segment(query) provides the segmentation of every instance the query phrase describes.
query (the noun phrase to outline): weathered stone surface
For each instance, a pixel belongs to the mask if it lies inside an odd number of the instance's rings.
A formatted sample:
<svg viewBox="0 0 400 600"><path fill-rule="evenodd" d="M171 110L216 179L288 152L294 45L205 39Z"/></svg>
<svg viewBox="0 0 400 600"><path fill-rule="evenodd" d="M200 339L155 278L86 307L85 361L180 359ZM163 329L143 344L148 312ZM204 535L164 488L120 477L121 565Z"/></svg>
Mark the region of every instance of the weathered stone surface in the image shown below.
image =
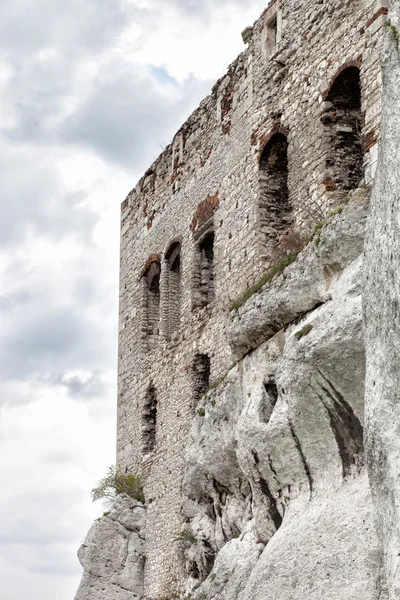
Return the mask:
<svg viewBox="0 0 400 600"><path fill-rule="evenodd" d="M309 285L321 290L319 297L325 303L310 311L306 305L304 317L290 323L248 355L230 372L222 385L206 394L191 429L186 458L187 466L183 490L186 499L183 508L194 542L185 544L189 571L204 578L208 565L208 578L194 593L194 597L227 600L322 600L382 600L385 596L380 577L380 549L374 526L374 516L363 451L364 364L365 356L362 328L361 289L363 228L365 224L365 206L359 202L349 205L324 231L318 249L308 248L290 268L291 274L275 281L260 294L263 303L271 306L291 297L301 305L304 287L295 287L304 275ZM266 324L269 313L251 300L246 307L246 318L236 321L237 335L261 311ZM329 255L337 266L333 275L323 279L323 268ZM214 564L203 562L206 552L217 555ZM188 587L193 587L196 578L192 577Z"/></svg>
<svg viewBox="0 0 400 600"><path fill-rule="evenodd" d="M399 234L400 212L399 194L400 188L400 62L398 44L398 34L400 26L400 0L391 0L391 27L387 28L383 52L383 87L382 128L383 142L374 190L366 240L365 282L364 297L366 346L367 353L366 400L366 450L377 523L383 550L383 571L387 579L389 598L394 600L400 597L400 404L400 320L399 316L400 298L400 239Z"/></svg>
<svg viewBox="0 0 400 600"><path fill-rule="evenodd" d="M338 278L345 267L361 253L363 249L368 203L363 201L369 196L368 189L357 192L345 211L335 216L329 226L322 229L321 240L318 246L311 242L298 256L295 263L286 268L283 274L264 286L261 291L253 296L241 307L234 312L228 324L227 337L237 357L242 358L246 353L255 348L286 325L316 306L329 300L331 283Z"/></svg>
<svg viewBox="0 0 400 600"><path fill-rule="evenodd" d="M181 549L174 539L183 527L181 485L185 468L184 453L198 399L207 385L222 376L235 361L226 336L230 303L251 287L281 258L298 249L305 236L343 200L350 189L372 184L380 138L380 76L379 47L386 15L385 0L266 0L265 9L255 23L247 46L158 157L122 204L121 231L118 425L117 462L121 469L146 475L144 490L148 506L146 542L145 595L158 600L184 590L187 576ZM340 244L327 229L318 248L311 244L295 266L287 270L281 280L282 289L267 301L264 292L252 300L229 326L229 338L239 358L321 302L328 303L332 286L341 271L361 252L364 207L354 203L347 212L349 222L339 216ZM238 481L220 524L234 537L240 512L235 503L248 513ZM270 521L262 521L267 505L260 485L253 484L257 531L266 538L270 533ZM335 83L349 68L353 74L353 105L343 107L343 94ZM219 549L224 537L218 529L214 547ZM203 380L197 371L197 365L209 365L202 370ZM251 306L262 301L259 311L253 311ZM215 494L206 480L207 495ZM247 475L240 481L248 487ZM291 281L293 271L299 281ZM205 516L201 526L208 527Z"/></svg>
<svg viewBox="0 0 400 600"><path fill-rule="evenodd" d="M144 546L146 519L146 510L143 505L126 496L118 496L110 512L94 522L78 552L78 556L84 570L82 580L74 600L143 600L143 581L145 557L144 552Z"/></svg>

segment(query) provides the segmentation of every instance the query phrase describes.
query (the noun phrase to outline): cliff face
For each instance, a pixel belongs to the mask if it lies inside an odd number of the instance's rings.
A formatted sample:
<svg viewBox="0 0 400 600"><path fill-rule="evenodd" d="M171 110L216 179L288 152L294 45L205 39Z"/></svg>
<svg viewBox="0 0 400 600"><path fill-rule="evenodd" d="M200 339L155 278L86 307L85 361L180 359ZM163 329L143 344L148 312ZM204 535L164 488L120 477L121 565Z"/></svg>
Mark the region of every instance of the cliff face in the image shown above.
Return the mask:
<svg viewBox="0 0 400 600"><path fill-rule="evenodd" d="M95 521L78 552L79 559L84 569L82 580L74 600L141 600L143 596L143 580L145 557L144 549L146 518L146 510L143 505L125 496L119 496L116 500L112 509L101 518Z"/></svg>
<svg viewBox="0 0 400 600"><path fill-rule="evenodd" d="M366 451L379 536L382 543L384 570L387 575L387 581L390 598L400 598L400 442L400 322L399 318L400 296L400 280L399 276L400 248L399 226L400 222L400 156L399 152L400 130L400 70L399 47L400 5L399 0L392 0L391 11L391 25L388 29L382 54L383 82L384 86L382 106L382 146L367 231L364 298L366 354L367 359L366 394Z"/></svg>
<svg viewBox="0 0 400 600"><path fill-rule="evenodd" d="M201 600L395 600L400 597L399 553L400 541L400 320L400 289L398 271L400 260L399 146L400 136L400 63L398 45L400 21L400 0L392 0L391 28L387 27L383 57L384 90L382 116L382 143L378 172L370 205L367 187L352 193L343 209L329 219L318 240L311 241L292 264L230 315L227 336L238 363L200 399L190 431L185 458L185 474L182 487L182 528L175 538L187 571L186 596L173 588L163 600L180 597ZM122 497L108 516L95 523L79 553L85 574L75 600L144 600L143 579L146 508Z"/></svg>
<svg viewBox="0 0 400 600"><path fill-rule="evenodd" d="M375 533L373 509L363 453L363 427L365 356L362 329L361 289L363 240L368 204L365 192L359 192L322 232L319 246L312 241L294 263L232 316L229 333L232 345L240 356L246 351L246 357L229 372L224 382L204 396L191 429L187 450L184 488L184 512L187 518L185 550L188 571L192 576L189 588L208 576L205 582L192 595L197 599L250 600L276 598L283 600L359 599L368 600L382 598L379 543Z"/></svg>

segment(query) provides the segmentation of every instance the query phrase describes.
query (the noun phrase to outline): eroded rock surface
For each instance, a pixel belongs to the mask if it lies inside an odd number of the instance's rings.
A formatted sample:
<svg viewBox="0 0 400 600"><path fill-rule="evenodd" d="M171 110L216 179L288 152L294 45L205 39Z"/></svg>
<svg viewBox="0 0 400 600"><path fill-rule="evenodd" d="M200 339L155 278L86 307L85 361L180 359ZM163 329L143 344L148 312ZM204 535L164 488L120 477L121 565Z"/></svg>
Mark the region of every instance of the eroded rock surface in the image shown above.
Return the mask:
<svg viewBox="0 0 400 600"><path fill-rule="evenodd" d="M94 522L78 552L78 556L84 570L82 580L74 600L143 600L143 581L145 557L144 552L144 544L146 520L146 510L143 505L126 496L118 496L110 512Z"/></svg>
<svg viewBox="0 0 400 600"><path fill-rule="evenodd" d="M224 383L206 395L191 430L188 446L183 508L193 540L184 543L191 589L206 579L194 593L195 598L230 600L331 600L382 600L379 543L375 532L373 510L363 452L363 429L365 354L362 330L361 290L363 239L367 207L358 196L324 230L318 247L312 243L282 277L273 281L233 316L230 332L232 344L240 355L259 340L251 333L257 330L266 340L230 371Z"/></svg>
<svg viewBox="0 0 400 600"><path fill-rule="evenodd" d="M391 25L387 29L383 56L382 145L368 226L366 248L366 277L364 295L366 344L367 352L366 399L366 450L378 528L383 550L383 571L387 578L389 597L394 600L400 597L400 358L400 281L399 276L400 254L400 201L400 155L399 151L400 133L400 67L399 48L400 0L391 0Z"/></svg>
<svg viewBox="0 0 400 600"><path fill-rule="evenodd" d="M299 254L295 263L286 268L282 276L265 285L260 293L254 295L244 305L234 312L228 327L228 339L237 357L241 358L277 332L283 327L317 306L329 300L332 280L363 251L367 205L363 200L369 193L367 189L359 189L353 193L354 201L348 205L345 212L335 217L334 226L323 228L323 243L318 245L310 244Z"/></svg>

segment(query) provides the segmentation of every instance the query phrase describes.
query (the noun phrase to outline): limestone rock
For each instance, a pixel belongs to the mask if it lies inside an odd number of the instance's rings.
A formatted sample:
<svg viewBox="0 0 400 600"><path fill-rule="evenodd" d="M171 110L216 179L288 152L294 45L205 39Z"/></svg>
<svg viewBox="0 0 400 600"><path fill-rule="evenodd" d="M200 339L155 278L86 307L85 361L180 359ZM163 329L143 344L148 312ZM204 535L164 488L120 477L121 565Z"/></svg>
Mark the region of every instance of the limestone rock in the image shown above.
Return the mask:
<svg viewBox="0 0 400 600"><path fill-rule="evenodd" d="M78 552L79 559L84 569L82 580L74 600L142 600L143 594L144 545L146 518L146 510L143 505L126 496L118 496L111 511L106 515L94 522Z"/></svg>
<svg viewBox="0 0 400 600"><path fill-rule="evenodd" d="M361 189L342 213L335 216L329 226L322 229L319 246L312 242L299 254L295 262L284 270L283 274L265 285L260 292L255 294L241 307L233 312L227 331L228 339L236 356L240 358L276 333L283 327L330 298L330 285L340 274L343 269L362 253L363 249L368 202L365 202L369 194L367 189Z"/></svg>
<svg viewBox="0 0 400 600"><path fill-rule="evenodd" d="M383 598L380 577L380 549L374 526L374 516L363 451L363 423L365 360L361 310L362 241L366 210L362 202L349 205L325 230L319 248L307 248L286 275L274 281L233 317L232 344L237 334L239 348L250 347L243 340L255 340L249 333L256 322L267 338L269 323L279 324L279 331L247 355L228 375L223 384L203 397L202 410L192 426L187 451L183 509L194 540L185 550L191 577L188 588L197 588L192 597L228 600L322 600L377 600ZM274 317L281 306L286 306L287 323ZM336 266L327 276L324 269L328 263ZM300 306L305 313L295 321Z"/></svg>
<svg viewBox="0 0 400 600"><path fill-rule="evenodd" d="M364 297L366 346L367 351L366 398L366 451L378 529L383 548L383 571L386 576L389 598L394 600L400 597L400 407L399 399L400 381L400 280L399 276L400 250L399 224L400 220L399 192L400 188L399 150L400 134L400 62L398 44L398 34L400 26L400 0L391 0L391 26L387 28L383 54L382 144L373 195L366 240L365 282Z"/></svg>

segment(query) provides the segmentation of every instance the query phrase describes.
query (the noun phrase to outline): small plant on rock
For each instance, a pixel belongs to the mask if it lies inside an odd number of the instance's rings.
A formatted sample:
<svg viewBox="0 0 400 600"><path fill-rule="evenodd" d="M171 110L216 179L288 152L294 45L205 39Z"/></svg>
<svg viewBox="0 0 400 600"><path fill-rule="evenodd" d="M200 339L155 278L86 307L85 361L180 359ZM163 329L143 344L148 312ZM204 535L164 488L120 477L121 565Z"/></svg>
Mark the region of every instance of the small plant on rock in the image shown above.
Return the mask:
<svg viewBox="0 0 400 600"><path fill-rule="evenodd" d="M307 324L300 330L295 333L295 337L299 340L303 337L309 334L313 328L313 325L311 324Z"/></svg>
<svg viewBox="0 0 400 600"><path fill-rule="evenodd" d="M191 544L195 544L197 541L196 537L195 537L189 529L185 528L175 536L173 541L175 542L182 541L188 542Z"/></svg>
<svg viewBox="0 0 400 600"><path fill-rule="evenodd" d="M106 474L97 484L91 492L92 501L103 500L110 504L115 500L116 496L121 494L125 494L140 502L145 502L141 475L134 475L130 473L124 473L114 466L110 466L107 470Z"/></svg>

